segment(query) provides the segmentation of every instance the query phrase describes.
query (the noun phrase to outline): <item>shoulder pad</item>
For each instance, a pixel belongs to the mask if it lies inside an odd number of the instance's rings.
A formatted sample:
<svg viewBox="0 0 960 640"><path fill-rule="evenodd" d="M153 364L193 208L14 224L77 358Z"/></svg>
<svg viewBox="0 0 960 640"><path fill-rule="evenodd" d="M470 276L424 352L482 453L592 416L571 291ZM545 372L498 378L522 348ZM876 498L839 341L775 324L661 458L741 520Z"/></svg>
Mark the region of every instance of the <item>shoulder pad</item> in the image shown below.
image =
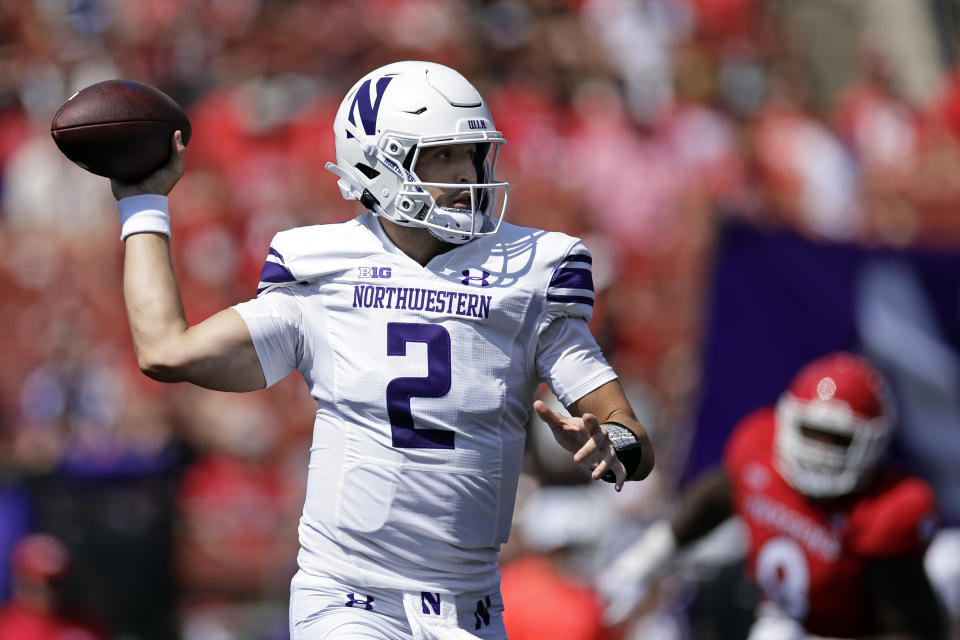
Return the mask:
<svg viewBox="0 0 960 640"><path fill-rule="evenodd" d="M914 552L920 555L929 544L939 524L934 494L930 486L920 478L888 472L883 474L862 497L853 510L850 518L851 544L856 552L868 557L891 557Z"/></svg>
<svg viewBox="0 0 960 640"><path fill-rule="evenodd" d="M377 253L377 246L373 238L354 220L349 222L293 228L277 233L272 240L261 273L257 296L276 288L305 282L348 268L350 261Z"/></svg>

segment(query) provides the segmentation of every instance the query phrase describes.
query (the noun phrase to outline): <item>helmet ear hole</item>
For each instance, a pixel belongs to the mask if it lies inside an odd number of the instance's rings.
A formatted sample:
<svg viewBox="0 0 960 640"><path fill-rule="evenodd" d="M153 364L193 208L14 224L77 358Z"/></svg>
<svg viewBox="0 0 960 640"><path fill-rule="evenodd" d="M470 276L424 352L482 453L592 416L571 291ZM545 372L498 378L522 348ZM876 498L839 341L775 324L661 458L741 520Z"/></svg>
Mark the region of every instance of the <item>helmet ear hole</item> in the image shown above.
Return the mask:
<svg viewBox="0 0 960 640"><path fill-rule="evenodd" d="M381 173L368 165L362 163L358 163L354 166L368 178L372 180L379 176Z"/></svg>
<svg viewBox="0 0 960 640"><path fill-rule="evenodd" d="M412 171L412 165L414 157L418 148L417 145L413 145L409 150L403 160L402 164L403 168L408 171Z"/></svg>

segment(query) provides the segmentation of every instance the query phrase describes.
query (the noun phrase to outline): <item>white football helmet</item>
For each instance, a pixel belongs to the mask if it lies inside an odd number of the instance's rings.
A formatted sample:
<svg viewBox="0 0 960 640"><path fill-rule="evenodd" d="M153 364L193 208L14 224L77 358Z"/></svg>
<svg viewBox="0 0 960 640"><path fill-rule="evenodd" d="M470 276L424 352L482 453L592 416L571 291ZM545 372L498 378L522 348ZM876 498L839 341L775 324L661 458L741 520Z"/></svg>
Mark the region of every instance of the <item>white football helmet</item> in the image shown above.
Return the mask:
<svg viewBox="0 0 960 640"><path fill-rule="evenodd" d="M326 168L339 176L338 185L344 198L359 201L368 209L400 225L425 227L436 237L448 243L463 244L477 237L495 234L502 221L507 201L508 183L495 180L495 169L499 148L505 141L502 134L495 130L490 112L478 91L459 72L439 64L415 61L405 61L387 65L370 72L354 85L341 103L334 122L337 163L327 163ZM425 147L472 143L477 146L474 162L477 172L476 182L464 184L422 182L417 175L417 159ZM439 207L426 186L470 191L470 209Z"/></svg>
<svg viewBox="0 0 960 640"><path fill-rule="evenodd" d="M778 401L776 411L775 462L778 471L789 484L805 495L816 498L836 497L857 491L871 479L889 444L893 428L893 405L885 382L878 371L864 359L851 353L839 352L821 357L806 365L797 375Z"/></svg>

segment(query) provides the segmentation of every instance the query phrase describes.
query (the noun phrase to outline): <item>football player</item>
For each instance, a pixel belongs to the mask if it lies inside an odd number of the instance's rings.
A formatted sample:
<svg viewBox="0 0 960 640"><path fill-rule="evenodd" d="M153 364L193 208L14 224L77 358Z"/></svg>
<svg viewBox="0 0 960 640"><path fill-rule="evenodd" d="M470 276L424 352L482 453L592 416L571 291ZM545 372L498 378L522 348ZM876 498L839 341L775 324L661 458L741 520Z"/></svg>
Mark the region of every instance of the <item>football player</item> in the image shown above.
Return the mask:
<svg viewBox="0 0 960 640"><path fill-rule="evenodd" d="M763 597L749 640L816 638L942 638L945 632L943 618L923 565L924 553L938 525L933 490L921 479L904 474L883 463L893 427L893 409L883 378L867 360L843 351L819 357L801 370L775 405L751 413L735 427L726 446L722 469L703 475L683 496L671 519L653 523L606 574L602 588L609 598L608 615L613 622L623 622L678 553L735 513L748 531L747 568Z"/></svg>
<svg viewBox="0 0 960 640"><path fill-rule="evenodd" d="M494 175L503 138L479 92L460 73L439 64L407 61L388 65L367 74L347 93L335 118L336 163L329 163L345 199L358 201L365 211L350 222L293 229L276 234L269 248L256 298L223 311L194 326L187 326L170 263L167 195L182 173L184 147L175 133L171 164L137 185L113 183L123 220L122 237L126 242L124 294L140 368L149 376L167 382L188 381L213 390L248 391L269 387L296 369L317 403L306 499L299 529L299 570L292 583L290 619L292 638L504 638L496 551L509 534L530 403L575 461L620 491L625 481L643 479L652 469L654 451L588 328L594 301L590 254L578 238L504 223L508 185ZM532 398L540 381L546 381L573 415L559 415Z"/></svg>

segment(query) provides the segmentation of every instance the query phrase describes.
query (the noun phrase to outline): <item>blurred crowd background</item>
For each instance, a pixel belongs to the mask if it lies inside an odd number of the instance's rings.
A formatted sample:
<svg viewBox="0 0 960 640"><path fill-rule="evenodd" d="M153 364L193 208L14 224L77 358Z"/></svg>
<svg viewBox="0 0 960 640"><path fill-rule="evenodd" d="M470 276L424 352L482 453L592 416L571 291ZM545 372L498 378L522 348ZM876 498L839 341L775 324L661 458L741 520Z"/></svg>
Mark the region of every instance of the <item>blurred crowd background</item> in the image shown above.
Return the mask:
<svg viewBox="0 0 960 640"><path fill-rule="evenodd" d="M122 302L118 214L106 180L86 173L63 158L48 135L52 115L73 92L100 80L121 77L155 85L185 106L193 126L185 176L172 195L174 260L190 321L253 296L270 237L286 227L345 220L357 214L356 204L343 201L324 163L333 158L332 116L346 91L365 72L393 60L422 58L456 67L480 88L507 140L498 172L512 184L508 221L581 235L594 255L599 307L592 326L657 443L658 468L650 479L619 494L593 485L545 439L542 425L533 424L513 536L502 554L511 638L723 638L717 619L735 620L703 579L699 590L679 588L629 629L605 630L590 578L631 533L667 511L683 481L715 462L733 422L757 405L772 401L800 363L831 348L865 351L891 376L906 408L895 456L935 484L947 526L960 524L960 209L960 67L957 62L959 0L20 0L0 3L0 401L0 602L40 628L25 610L73 610L91 638L212 640L285 639L288 586L294 567L314 406L298 377L256 394L232 395L150 382L136 367ZM743 604L752 594L732 589Z"/></svg>

